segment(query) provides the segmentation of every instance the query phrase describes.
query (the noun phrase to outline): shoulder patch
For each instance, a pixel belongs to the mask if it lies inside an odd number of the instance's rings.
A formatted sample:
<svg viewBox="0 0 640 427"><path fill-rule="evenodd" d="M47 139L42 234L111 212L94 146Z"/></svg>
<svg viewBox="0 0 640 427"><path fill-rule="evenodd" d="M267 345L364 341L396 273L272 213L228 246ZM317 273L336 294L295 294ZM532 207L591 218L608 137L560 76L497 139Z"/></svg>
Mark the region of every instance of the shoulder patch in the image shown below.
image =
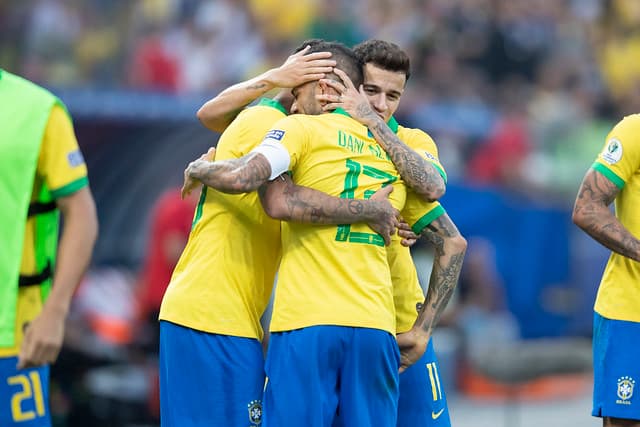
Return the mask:
<svg viewBox="0 0 640 427"><path fill-rule="evenodd" d="M279 141L284 137L285 131L281 130L274 129L269 131L265 137L265 139L273 139Z"/></svg>
<svg viewBox="0 0 640 427"><path fill-rule="evenodd" d="M82 154L80 150L78 149L77 149L67 154L67 160L68 162L71 167L76 167L81 165L85 162Z"/></svg>
<svg viewBox="0 0 640 427"><path fill-rule="evenodd" d="M620 161L623 155L623 147L620 141L615 138L611 138L607 143L601 155L606 162L610 164L614 164Z"/></svg>

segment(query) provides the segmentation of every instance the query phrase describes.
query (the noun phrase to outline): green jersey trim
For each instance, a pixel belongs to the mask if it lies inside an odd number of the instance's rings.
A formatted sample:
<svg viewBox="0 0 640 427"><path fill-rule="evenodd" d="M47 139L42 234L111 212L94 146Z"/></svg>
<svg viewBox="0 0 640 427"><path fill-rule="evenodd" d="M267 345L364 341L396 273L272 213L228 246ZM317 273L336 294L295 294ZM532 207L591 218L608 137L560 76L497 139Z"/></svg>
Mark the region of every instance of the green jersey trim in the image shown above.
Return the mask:
<svg viewBox="0 0 640 427"><path fill-rule="evenodd" d="M445 213L446 213L445 208L439 205L430 211L422 217L411 227L413 232L419 235L424 229L428 225L436 219Z"/></svg>
<svg viewBox="0 0 640 427"><path fill-rule="evenodd" d="M596 162L592 165L592 169L593 169L599 172L603 175L613 183L620 189L624 188L625 181L612 171L601 163Z"/></svg>
<svg viewBox="0 0 640 427"><path fill-rule="evenodd" d="M73 194L82 188L88 185L88 177L84 176L64 186L54 190L50 190L51 196L55 199Z"/></svg>
<svg viewBox="0 0 640 427"><path fill-rule="evenodd" d="M278 101L273 99L267 98L261 98L258 103L257 105L260 106L272 107L282 112L283 114L288 115L288 113L282 104Z"/></svg>

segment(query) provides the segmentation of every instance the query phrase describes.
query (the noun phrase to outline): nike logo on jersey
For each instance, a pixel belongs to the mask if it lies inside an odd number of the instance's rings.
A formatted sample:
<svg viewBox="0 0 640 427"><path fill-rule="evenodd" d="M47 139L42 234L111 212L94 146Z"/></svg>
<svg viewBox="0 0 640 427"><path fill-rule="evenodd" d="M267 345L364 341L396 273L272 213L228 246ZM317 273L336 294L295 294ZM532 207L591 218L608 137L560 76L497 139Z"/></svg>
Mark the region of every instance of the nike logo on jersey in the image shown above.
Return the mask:
<svg viewBox="0 0 640 427"><path fill-rule="evenodd" d="M435 420L439 418L442 414L444 412L444 408L437 412L433 412L432 410L432 419Z"/></svg>

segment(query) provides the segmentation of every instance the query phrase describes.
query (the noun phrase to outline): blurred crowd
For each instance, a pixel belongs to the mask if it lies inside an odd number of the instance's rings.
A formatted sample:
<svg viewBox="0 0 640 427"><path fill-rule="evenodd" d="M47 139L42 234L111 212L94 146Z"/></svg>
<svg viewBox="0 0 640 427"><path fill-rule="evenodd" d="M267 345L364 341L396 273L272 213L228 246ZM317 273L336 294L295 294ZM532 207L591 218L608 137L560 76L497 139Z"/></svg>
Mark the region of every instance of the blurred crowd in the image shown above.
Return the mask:
<svg viewBox="0 0 640 427"><path fill-rule="evenodd" d="M393 41L408 51L413 61L413 72L399 114L406 124L428 130L437 140L442 158L452 178L475 183L504 186L533 194L571 199L585 169L599 149L611 123L623 115L639 110L640 67L628 60L640 51L640 2L633 0L297 0L143 0L133 1L77 0L12 0L0 3L0 63L6 68L51 87L119 88L179 94L203 93L213 95L226 86L281 63L302 40L315 36L352 45L369 37Z"/></svg>

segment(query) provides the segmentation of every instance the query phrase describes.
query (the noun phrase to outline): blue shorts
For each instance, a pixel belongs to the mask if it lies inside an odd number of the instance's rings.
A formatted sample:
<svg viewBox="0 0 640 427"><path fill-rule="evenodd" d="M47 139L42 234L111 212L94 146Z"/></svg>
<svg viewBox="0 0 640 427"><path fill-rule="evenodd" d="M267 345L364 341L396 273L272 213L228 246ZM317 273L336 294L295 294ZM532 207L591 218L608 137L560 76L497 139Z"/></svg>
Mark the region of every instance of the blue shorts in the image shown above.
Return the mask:
<svg viewBox="0 0 640 427"><path fill-rule="evenodd" d="M593 347L594 373L593 416L640 420L640 390L635 389L636 381L640 381L640 347L638 343L640 336L640 323L608 319L594 312Z"/></svg>
<svg viewBox="0 0 640 427"><path fill-rule="evenodd" d="M5 427L11 426L18 427L51 427L49 404L49 365L33 368L16 370L17 357L0 358L0 426Z"/></svg>
<svg viewBox="0 0 640 427"><path fill-rule="evenodd" d="M252 427L260 425L262 418L262 397L265 378L264 373L264 360L261 343L255 339L206 333L177 325L166 321L160 321L160 358L159 365L161 426L166 427L183 426Z"/></svg>
<svg viewBox="0 0 640 427"><path fill-rule="evenodd" d="M438 363L433 344L433 340L431 339L422 358L400 375L400 391L397 427L413 427L421 424L424 419L424 425L438 427L450 427L451 423L444 386L440 377Z"/></svg>
<svg viewBox="0 0 640 427"><path fill-rule="evenodd" d="M298 426L313 427L331 427L339 414L346 426L373 427L395 426L397 414L399 353L395 339L390 333L376 329L339 326L314 326L292 331L271 333L266 363L267 381L264 400L265 408L264 427Z"/></svg>

